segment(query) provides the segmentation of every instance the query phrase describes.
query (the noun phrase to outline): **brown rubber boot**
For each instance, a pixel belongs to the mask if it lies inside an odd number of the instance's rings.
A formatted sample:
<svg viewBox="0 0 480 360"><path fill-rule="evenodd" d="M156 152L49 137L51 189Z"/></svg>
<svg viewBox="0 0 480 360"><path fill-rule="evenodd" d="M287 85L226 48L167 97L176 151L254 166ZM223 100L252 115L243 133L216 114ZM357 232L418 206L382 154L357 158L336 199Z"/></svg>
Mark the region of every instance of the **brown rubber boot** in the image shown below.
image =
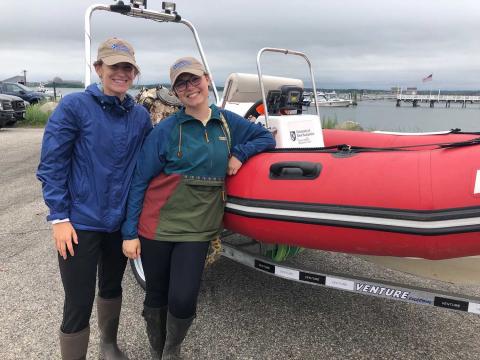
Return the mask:
<svg viewBox="0 0 480 360"><path fill-rule="evenodd" d="M169 311L167 314L167 331L165 344L161 360L176 360L181 359L180 355L181 349L181 345L192 323L195 316L185 319L176 318Z"/></svg>
<svg viewBox="0 0 480 360"><path fill-rule="evenodd" d="M118 348L117 341L117 336L121 306L122 302L122 296L112 299L105 299L97 296L97 305L98 323L100 335L99 358L107 360L128 360L128 357Z"/></svg>
<svg viewBox="0 0 480 360"><path fill-rule="evenodd" d="M90 332L90 328L88 325L86 328L78 332L69 334L64 333L61 331L59 331L59 336L62 360L85 360L87 352Z"/></svg>
<svg viewBox="0 0 480 360"><path fill-rule="evenodd" d="M162 357L162 353L164 348L166 336L167 307L166 306L159 308L152 308L145 306L142 315L146 322L146 328L147 334L151 348L150 350L151 354L153 360L160 360Z"/></svg>

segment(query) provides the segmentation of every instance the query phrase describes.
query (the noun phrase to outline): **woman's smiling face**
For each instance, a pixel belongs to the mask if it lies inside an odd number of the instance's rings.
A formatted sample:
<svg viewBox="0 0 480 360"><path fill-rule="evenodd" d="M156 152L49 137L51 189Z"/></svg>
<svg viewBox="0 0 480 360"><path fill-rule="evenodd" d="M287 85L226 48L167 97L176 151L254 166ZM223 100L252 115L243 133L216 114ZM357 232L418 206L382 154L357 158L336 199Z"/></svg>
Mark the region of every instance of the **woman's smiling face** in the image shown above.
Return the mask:
<svg viewBox="0 0 480 360"><path fill-rule="evenodd" d="M123 100L128 90L131 86L136 75L136 70L134 66L129 63L124 62L113 65L106 65L104 62L96 67L97 74L102 80L104 94L111 96L116 96Z"/></svg>
<svg viewBox="0 0 480 360"><path fill-rule="evenodd" d="M208 75L199 76L192 74L188 73L184 73L179 76L175 82L174 89L179 99L186 108L196 108L199 106L208 106L208 93L209 79Z"/></svg>

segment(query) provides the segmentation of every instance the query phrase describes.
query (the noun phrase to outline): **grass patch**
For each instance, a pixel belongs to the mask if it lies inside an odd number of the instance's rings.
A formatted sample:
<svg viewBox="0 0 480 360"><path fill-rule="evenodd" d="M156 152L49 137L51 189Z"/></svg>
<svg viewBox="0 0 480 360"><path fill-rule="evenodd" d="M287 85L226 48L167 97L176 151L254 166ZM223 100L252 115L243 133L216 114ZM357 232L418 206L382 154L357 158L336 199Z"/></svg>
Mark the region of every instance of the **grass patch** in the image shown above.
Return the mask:
<svg viewBox="0 0 480 360"><path fill-rule="evenodd" d="M48 111L46 112L41 110L40 108L42 104L35 104L27 106L25 114L25 118L23 121L16 123L20 126L29 127L44 127L46 124L50 115L51 115L52 111Z"/></svg>
<svg viewBox="0 0 480 360"><path fill-rule="evenodd" d="M325 129L333 129L337 127L338 125L338 120L336 116L336 114L334 117L330 118L331 117L326 117L322 118L322 128Z"/></svg>
<svg viewBox="0 0 480 360"><path fill-rule="evenodd" d="M364 130L360 125L360 124L354 121L350 120L345 121L340 123L338 120L336 115L332 116L334 117L324 117L322 120L322 129L338 129L342 130L359 131L364 131Z"/></svg>

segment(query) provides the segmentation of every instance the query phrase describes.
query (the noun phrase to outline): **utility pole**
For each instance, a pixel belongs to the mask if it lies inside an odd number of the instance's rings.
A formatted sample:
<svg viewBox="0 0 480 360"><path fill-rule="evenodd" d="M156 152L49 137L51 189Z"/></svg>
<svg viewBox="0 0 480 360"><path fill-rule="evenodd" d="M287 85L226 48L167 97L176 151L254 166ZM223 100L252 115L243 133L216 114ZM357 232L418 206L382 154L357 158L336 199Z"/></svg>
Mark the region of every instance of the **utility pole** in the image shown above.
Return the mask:
<svg viewBox="0 0 480 360"><path fill-rule="evenodd" d="M27 70L23 70L23 77L25 79L23 79L25 87L27 85L26 78L26 76Z"/></svg>

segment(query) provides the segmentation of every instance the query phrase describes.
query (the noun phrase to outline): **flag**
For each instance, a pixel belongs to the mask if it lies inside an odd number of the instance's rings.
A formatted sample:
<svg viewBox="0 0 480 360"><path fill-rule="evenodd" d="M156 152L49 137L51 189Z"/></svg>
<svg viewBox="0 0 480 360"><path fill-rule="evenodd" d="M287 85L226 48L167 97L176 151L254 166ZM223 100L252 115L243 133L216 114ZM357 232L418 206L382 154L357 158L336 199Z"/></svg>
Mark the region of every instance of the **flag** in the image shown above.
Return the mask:
<svg viewBox="0 0 480 360"><path fill-rule="evenodd" d="M426 82L434 80L433 79L433 74L431 74L427 76L422 79L422 82Z"/></svg>

